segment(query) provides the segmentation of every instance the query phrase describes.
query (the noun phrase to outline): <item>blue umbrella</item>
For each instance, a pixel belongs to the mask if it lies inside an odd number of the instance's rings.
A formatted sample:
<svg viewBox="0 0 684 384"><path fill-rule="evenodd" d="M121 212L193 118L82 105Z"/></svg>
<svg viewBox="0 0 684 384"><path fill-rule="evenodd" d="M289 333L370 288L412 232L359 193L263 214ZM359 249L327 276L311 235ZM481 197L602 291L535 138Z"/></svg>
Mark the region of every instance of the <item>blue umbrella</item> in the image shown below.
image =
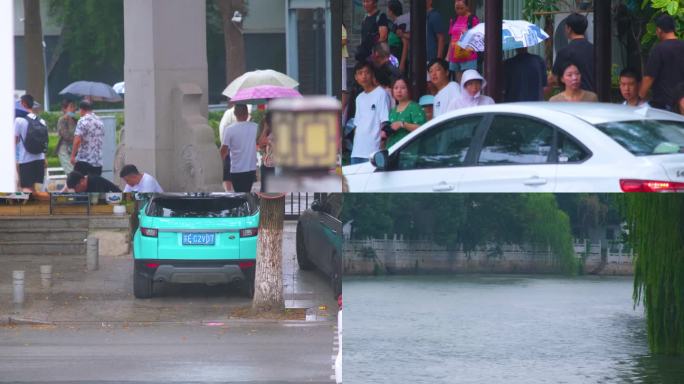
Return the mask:
<svg viewBox="0 0 684 384"><path fill-rule="evenodd" d="M549 35L538 26L523 20L503 20L502 29L502 36L503 50L511 50L521 48L534 46L549 38ZM459 46L465 49L472 49L477 52L483 52L485 49L485 23L481 23L464 33L458 43Z"/></svg>

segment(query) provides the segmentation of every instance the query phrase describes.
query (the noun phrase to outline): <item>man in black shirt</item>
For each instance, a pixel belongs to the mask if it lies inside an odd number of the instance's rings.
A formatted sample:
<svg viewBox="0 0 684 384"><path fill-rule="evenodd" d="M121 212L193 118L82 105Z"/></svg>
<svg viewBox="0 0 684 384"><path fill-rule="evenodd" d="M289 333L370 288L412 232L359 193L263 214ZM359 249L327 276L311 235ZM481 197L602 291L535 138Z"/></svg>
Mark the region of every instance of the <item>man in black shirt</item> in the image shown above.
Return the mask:
<svg viewBox="0 0 684 384"><path fill-rule="evenodd" d="M553 82L557 82L562 76L561 70L565 62L570 61L577 65L581 75L581 88L588 91L594 92L594 46L585 38L585 34L588 24L586 17L577 13L573 13L565 19L565 31L566 35L570 41L567 46L558 51L553 67L553 73L557 78Z"/></svg>
<svg viewBox="0 0 684 384"><path fill-rule="evenodd" d="M67 187L78 193L88 192L89 193L97 193L122 192L119 188L108 180L100 176L89 174L91 175L84 175L76 171L72 171L67 178Z"/></svg>
<svg viewBox="0 0 684 384"><path fill-rule="evenodd" d="M363 6L367 13L367 14L362 23L361 43L357 49L355 57L356 60L362 62L368 60L372 52L372 49L375 44L379 42L387 42L389 31L389 22L387 16L378 9L377 0L363 0Z"/></svg>
<svg viewBox="0 0 684 384"><path fill-rule="evenodd" d="M518 48L517 55L509 59L504 62L505 84L505 102L532 101L543 101L543 89L547 84L546 66L544 61L540 56L528 53L527 48Z"/></svg>
<svg viewBox="0 0 684 384"><path fill-rule="evenodd" d="M675 87L684 81L684 41L678 40L675 33L675 20L665 13L656 19L656 34L660 42L651 49L639 95L643 99L647 98L648 92L652 87L652 98L649 104L656 108L671 110L675 101Z"/></svg>

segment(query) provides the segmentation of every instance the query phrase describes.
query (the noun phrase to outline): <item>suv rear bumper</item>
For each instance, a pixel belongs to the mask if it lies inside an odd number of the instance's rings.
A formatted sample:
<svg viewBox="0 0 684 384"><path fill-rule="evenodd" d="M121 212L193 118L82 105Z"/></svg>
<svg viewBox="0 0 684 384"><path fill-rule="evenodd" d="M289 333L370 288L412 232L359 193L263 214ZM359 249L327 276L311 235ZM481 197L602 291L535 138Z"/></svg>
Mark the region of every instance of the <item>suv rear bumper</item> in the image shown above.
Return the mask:
<svg viewBox="0 0 684 384"><path fill-rule="evenodd" d="M218 284L225 283L235 283L244 281L253 280L255 275L255 260L238 260L222 261L218 260L200 261L168 260L135 260L137 273L141 274L157 282ZM245 266L245 263L249 264L251 261L251 266Z"/></svg>

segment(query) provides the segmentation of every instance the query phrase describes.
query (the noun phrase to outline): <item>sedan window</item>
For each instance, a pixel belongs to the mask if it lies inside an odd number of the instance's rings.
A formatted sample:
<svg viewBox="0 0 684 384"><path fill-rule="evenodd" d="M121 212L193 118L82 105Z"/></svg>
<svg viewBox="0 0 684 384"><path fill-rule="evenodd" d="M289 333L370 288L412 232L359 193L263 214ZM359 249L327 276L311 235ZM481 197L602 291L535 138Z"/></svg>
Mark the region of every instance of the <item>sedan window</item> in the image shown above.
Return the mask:
<svg viewBox="0 0 684 384"><path fill-rule="evenodd" d="M627 121L606 123L597 125L597 128L610 137L627 150L637 156L643 156L665 154L677 153L681 152L684 147L684 122L676 121L641 120L639 121Z"/></svg>
<svg viewBox="0 0 684 384"><path fill-rule="evenodd" d="M465 161L472 139L481 120L481 116L472 116L451 120L429 130L416 138L398 152L397 156L397 170L405 170L454 167L461 166Z"/></svg>
<svg viewBox="0 0 684 384"><path fill-rule="evenodd" d="M576 163L581 162L585 160L589 157L589 153L583 148L574 140L565 134L559 131L558 140L558 163Z"/></svg>
<svg viewBox="0 0 684 384"><path fill-rule="evenodd" d="M492 123L485 138L479 157L478 164L485 165L514 164L542 164L548 161L554 137L554 128L536 120L517 116L497 116Z"/></svg>

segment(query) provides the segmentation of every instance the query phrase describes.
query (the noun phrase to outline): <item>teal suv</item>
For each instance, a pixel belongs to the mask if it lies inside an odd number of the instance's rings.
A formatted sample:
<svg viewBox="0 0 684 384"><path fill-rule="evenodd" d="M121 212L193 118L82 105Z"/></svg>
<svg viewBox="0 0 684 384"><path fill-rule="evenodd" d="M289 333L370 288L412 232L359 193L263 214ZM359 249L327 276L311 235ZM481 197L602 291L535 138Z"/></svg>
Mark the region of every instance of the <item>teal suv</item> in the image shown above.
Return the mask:
<svg viewBox="0 0 684 384"><path fill-rule="evenodd" d="M250 298L254 293L254 285L259 216L258 198L250 194L161 194L152 196L144 202L139 212L139 226L135 233L133 243L134 271L134 295L138 298L152 298L155 282L179 283L232 284L240 286Z"/></svg>

